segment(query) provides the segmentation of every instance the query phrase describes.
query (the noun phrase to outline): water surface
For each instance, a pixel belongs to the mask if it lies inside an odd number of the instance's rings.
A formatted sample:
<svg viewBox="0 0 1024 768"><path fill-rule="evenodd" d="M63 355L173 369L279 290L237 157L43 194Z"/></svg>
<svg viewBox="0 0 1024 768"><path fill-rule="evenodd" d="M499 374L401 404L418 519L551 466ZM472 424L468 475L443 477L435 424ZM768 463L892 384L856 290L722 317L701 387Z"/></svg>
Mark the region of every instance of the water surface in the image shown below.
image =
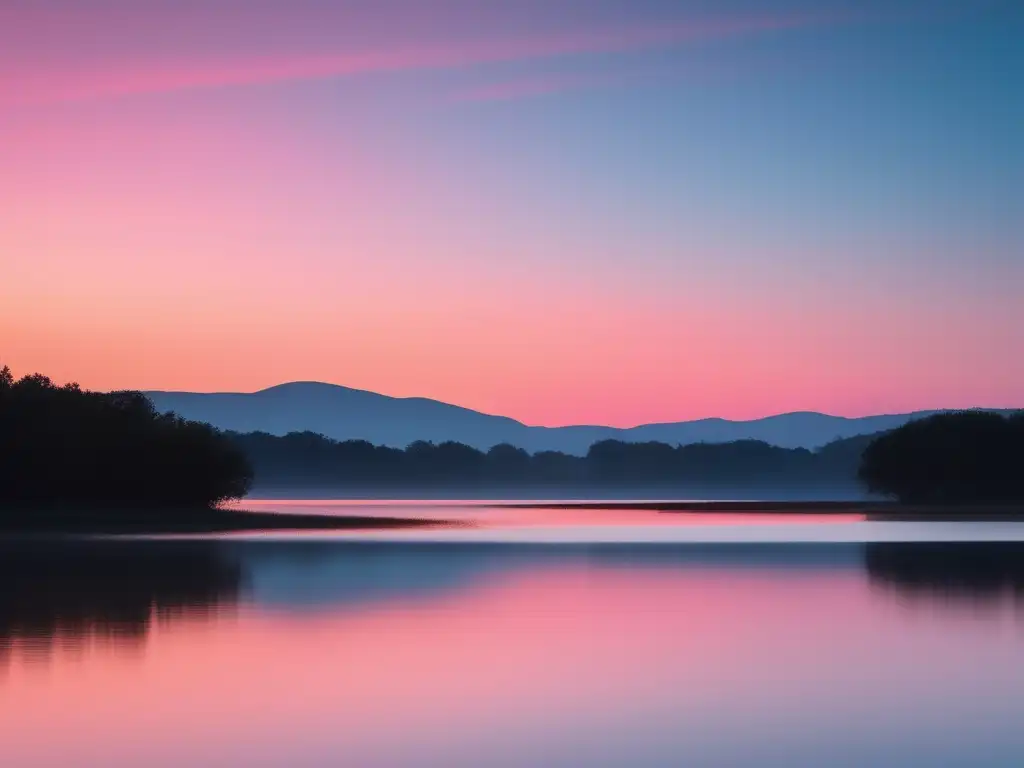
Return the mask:
<svg viewBox="0 0 1024 768"><path fill-rule="evenodd" d="M485 525L427 538L346 534L123 541L5 542L0 549L0 764L7 766L389 766L1018 766L1024 763L1024 545L1013 541L945 542L924 527L863 537L863 520L716 520L610 519L503 519L500 511ZM605 535L619 526L652 530L648 541L613 545ZM806 526L800 542L778 540L795 526ZM1014 534L1004 527L984 533L986 540ZM678 531L705 532L688 541Z"/></svg>

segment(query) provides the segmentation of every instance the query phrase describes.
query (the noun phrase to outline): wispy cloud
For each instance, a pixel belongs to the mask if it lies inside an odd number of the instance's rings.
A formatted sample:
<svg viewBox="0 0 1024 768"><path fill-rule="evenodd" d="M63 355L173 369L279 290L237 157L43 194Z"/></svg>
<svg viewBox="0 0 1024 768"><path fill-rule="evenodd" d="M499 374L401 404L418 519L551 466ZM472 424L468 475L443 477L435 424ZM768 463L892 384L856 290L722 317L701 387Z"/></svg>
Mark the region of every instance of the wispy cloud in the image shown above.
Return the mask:
<svg viewBox="0 0 1024 768"><path fill-rule="evenodd" d="M12 71L0 72L0 103L43 103L236 86L338 78L380 73L467 68L478 65L599 54L623 53L757 35L827 23L834 20L817 15L743 17L598 30L523 39L504 39L465 41L446 45L396 47L384 49L259 57L226 54L221 57L175 61L127 61L116 68L34 68L28 62ZM531 86L534 93L579 84L566 81L551 80ZM532 89L528 84L508 87L522 95ZM499 89L492 91L490 98L500 98ZM488 98L487 92L480 92L476 98Z"/></svg>

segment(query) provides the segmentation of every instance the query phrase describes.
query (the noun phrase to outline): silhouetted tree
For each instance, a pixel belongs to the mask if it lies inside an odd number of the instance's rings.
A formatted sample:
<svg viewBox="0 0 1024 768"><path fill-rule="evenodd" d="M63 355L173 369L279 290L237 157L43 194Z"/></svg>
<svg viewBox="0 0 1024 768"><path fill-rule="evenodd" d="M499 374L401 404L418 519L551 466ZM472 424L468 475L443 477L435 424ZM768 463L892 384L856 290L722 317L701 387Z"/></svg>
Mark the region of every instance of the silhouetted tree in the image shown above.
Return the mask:
<svg viewBox="0 0 1024 768"><path fill-rule="evenodd" d="M994 413L973 411L943 414L912 422L874 440L864 451L858 475L870 491L893 496L903 502L951 504L1016 502L1024 500L1024 419L1019 414L1008 418Z"/></svg>
<svg viewBox="0 0 1024 768"><path fill-rule="evenodd" d="M520 448L504 443L492 447L486 454L487 476L498 484L519 484L529 481L531 472L531 457L528 452Z"/></svg>
<svg viewBox="0 0 1024 768"><path fill-rule="evenodd" d="M136 508L141 512L157 508L208 506L246 495L253 477L247 459L237 446L210 426L155 411L148 398L137 392L96 393L82 390L77 384L57 385L41 374L32 374L15 381L6 367L0 377L0 509L0 524L13 519L14 511L43 507L82 508Z"/></svg>

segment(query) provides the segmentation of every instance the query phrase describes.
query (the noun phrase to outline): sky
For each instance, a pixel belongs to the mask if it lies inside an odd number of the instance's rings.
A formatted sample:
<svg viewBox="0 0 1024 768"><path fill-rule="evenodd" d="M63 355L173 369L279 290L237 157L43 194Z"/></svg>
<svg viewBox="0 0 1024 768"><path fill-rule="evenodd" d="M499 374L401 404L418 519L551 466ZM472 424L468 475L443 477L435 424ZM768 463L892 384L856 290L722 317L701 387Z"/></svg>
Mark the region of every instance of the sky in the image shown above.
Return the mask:
<svg viewBox="0 0 1024 768"><path fill-rule="evenodd" d="M398 396L426 396L536 424L602 423L620 426L715 416L740 419L806 409L850 416L931 408L1024 405L1024 23L1024 4L1012 0L265 0L4 0L0 4L0 364L97 389L251 391L291 380L321 380Z"/></svg>

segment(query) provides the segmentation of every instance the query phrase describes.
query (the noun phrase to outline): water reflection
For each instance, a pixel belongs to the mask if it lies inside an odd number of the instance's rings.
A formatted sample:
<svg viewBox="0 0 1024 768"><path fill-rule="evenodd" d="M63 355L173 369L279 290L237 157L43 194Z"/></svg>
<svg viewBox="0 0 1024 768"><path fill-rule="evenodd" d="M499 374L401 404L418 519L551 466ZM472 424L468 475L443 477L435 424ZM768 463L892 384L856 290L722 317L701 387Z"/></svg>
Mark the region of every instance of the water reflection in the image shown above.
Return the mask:
<svg viewBox="0 0 1024 768"><path fill-rule="evenodd" d="M804 546L800 545L718 546L635 545L541 545L383 543L305 543L255 542L239 545L235 551L246 567L251 600L261 606L293 611L316 609L354 610L364 606L421 600L510 578L515 574L577 568L655 569L659 568L792 569L859 567L861 557L858 548L847 545Z"/></svg>
<svg viewBox="0 0 1024 768"><path fill-rule="evenodd" d="M22 651L28 660L43 661L56 650L80 651L93 642L125 649L142 644L154 623L173 622L184 617L204 619L237 602L241 594L242 572L241 563L225 554L217 543L208 542L64 542L6 542L0 549L0 662L15 651Z"/></svg>
<svg viewBox="0 0 1024 768"><path fill-rule="evenodd" d="M1024 542L816 544L696 544L690 545L612 544L580 545L422 544L395 542L326 544L281 543L252 546L240 559L246 563L252 599L258 604L291 610L350 607L400 600L416 600L493 581L520 572L587 567L598 569L752 572L800 574L850 572L866 574L872 586L898 595L903 601L930 599L939 604L989 606L1007 597L1024 598Z"/></svg>
<svg viewBox="0 0 1024 768"><path fill-rule="evenodd" d="M661 569L708 572L866 573L871 584L908 600L932 599L939 604L991 605L1005 598L1024 599L1024 543L1002 543L658 545L484 545L400 543L156 541L67 541L0 546L0 661L17 648L35 660L45 659L56 647L74 650L96 642L124 648L141 645L154 624L213 617L243 601L267 609L290 611L347 610L421 600L483 585L520 573L572 568L644 570Z"/></svg>
<svg viewBox="0 0 1024 768"><path fill-rule="evenodd" d="M895 592L908 601L931 600L939 604L987 606L1006 600L1021 601L1024 597L1024 544L1017 542L967 543L929 543L903 544L879 543L866 545L864 556L865 567L873 584Z"/></svg>
<svg viewBox="0 0 1024 768"><path fill-rule="evenodd" d="M304 541L96 542L0 546L0 645L8 653L0 685L0 763L27 768L61 765L107 768L233 765L314 768L330 765L395 768L441 765L533 766L788 766L1020 765L1024 734L1017 725L1024 714L1024 642L1004 625L942 610L920 622L896 595L908 593L975 603L1020 590L1021 546L848 544L610 545L490 545ZM106 653L61 654L68 645L82 650L103 642ZM47 665L26 664L26 647ZM212 621L228 610L232 621Z"/></svg>

